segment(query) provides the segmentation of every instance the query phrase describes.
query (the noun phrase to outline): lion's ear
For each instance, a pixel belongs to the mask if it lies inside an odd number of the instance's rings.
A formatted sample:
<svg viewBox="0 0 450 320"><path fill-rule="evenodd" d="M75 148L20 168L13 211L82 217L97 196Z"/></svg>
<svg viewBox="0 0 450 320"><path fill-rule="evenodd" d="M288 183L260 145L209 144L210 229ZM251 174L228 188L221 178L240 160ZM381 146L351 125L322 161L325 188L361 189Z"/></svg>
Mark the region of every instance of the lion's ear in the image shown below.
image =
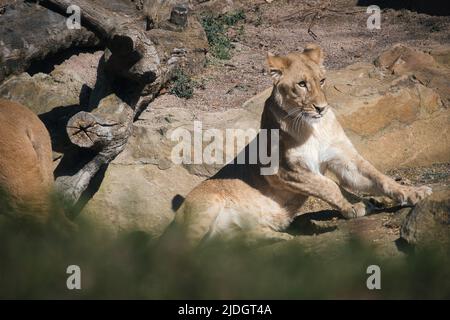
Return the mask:
<svg viewBox="0 0 450 320"><path fill-rule="evenodd" d="M274 82L278 82L281 78L282 77L285 70L285 69L289 67L289 61L286 57L278 56L275 55L270 52L268 52L267 57L267 61L269 68L270 73L274 81Z"/></svg>
<svg viewBox="0 0 450 320"><path fill-rule="evenodd" d="M314 62L319 65L323 65L324 55L323 51L318 45L314 44L308 44L305 48L303 52L307 57L308 57Z"/></svg>

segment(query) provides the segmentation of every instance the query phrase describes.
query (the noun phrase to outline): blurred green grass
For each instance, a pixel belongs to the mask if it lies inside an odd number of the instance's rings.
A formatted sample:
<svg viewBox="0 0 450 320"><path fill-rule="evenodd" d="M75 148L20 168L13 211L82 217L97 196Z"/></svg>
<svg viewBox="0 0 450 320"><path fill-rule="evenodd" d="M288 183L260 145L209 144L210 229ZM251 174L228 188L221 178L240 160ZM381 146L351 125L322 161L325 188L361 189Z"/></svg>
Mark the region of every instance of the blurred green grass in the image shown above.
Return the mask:
<svg viewBox="0 0 450 320"><path fill-rule="evenodd" d="M129 232L113 238L102 233L93 226L83 223L74 235L67 237L54 230L36 231L0 216L0 298L5 299L344 299L348 298L359 299L450 299L450 257L448 248L437 250L430 248L421 250L402 258L387 258L378 256L366 245L356 240L351 240L344 246L332 246L321 254L307 253L295 242L279 246L275 250L268 248L248 248L238 242L214 243L193 251L186 250L182 237L176 232L170 233L161 240L155 240L143 232ZM77 265L81 267L82 290L68 290L66 286L67 277L66 270L69 265ZM367 290L367 266L375 264L381 267L381 290Z"/></svg>

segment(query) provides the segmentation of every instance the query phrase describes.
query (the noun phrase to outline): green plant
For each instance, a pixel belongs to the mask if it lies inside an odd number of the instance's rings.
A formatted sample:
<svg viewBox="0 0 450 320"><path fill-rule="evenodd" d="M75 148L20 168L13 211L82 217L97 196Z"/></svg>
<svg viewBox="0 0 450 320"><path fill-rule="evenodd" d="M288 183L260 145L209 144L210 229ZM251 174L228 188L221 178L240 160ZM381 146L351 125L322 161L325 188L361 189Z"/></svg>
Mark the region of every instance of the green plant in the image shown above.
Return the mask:
<svg viewBox="0 0 450 320"><path fill-rule="evenodd" d="M176 69L173 76L172 85L170 91L170 93L176 95L177 97L189 99L192 98L194 91L195 83L184 71L180 69Z"/></svg>
<svg viewBox="0 0 450 320"><path fill-rule="evenodd" d="M231 26L235 25L246 18L245 12L242 10L237 10L237 11L227 14L223 15L221 18L224 23L229 26Z"/></svg>
<svg viewBox="0 0 450 320"><path fill-rule="evenodd" d="M206 33L208 41L211 47L211 51L213 56L219 59L226 60L230 59L231 57L232 42L226 33L230 27L236 25L240 21L245 19L245 13L241 10L235 12L223 15L215 16L217 15L208 14L204 15L201 20L202 25ZM243 32L243 28L241 28L241 32Z"/></svg>

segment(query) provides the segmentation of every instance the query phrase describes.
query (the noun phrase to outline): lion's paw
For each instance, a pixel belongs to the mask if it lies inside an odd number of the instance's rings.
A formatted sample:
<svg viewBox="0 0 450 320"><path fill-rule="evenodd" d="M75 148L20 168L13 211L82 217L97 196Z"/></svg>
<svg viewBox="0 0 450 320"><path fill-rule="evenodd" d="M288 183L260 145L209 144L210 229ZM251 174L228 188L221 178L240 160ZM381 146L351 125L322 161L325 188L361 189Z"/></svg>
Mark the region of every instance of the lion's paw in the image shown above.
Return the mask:
<svg viewBox="0 0 450 320"><path fill-rule="evenodd" d="M415 205L422 200L428 196L432 194L432 190L430 187L426 186L422 186L420 187L406 187L406 189L402 194L401 198L399 199L401 204L404 205Z"/></svg>
<svg viewBox="0 0 450 320"><path fill-rule="evenodd" d="M364 216L371 211L370 210L370 209L366 203L362 202L358 202L358 203L353 204L346 210L342 211L342 215L347 219L351 219L360 217Z"/></svg>

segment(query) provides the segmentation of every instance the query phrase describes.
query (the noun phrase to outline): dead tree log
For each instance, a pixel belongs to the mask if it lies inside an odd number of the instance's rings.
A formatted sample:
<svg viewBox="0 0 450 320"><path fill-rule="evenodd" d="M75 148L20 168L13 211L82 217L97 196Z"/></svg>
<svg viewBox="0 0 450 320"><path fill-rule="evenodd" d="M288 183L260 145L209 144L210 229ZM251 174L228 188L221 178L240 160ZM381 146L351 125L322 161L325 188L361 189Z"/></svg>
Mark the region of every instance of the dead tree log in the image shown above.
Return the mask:
<svg viewBox="0 0 450 320"><path fill-rule="evenodd" d="M96 151L96 156L73 176L59 176L56 181L57 187L71 203L75 203L88 186L90 181L102 166L112 161L124 148L131 133L133 120L157 95L163 85L169 80L171 70L187 64L187 70L195 70L201 68L208 43L203 29L193 16L188 16L188 7L176 6L184 0L173 0L167 1L151 0L147 1L157 13L161 13L158 28L149 30L146 20L147 11L137 8L137 2L120 0L21 0L0 9L0 82L10 74L24 72L33 60L44 60L49 54L61 52L64 48L102 45L106 48L98 70L97 83L90 97L89 108L90 112L80 112L71 118L66 128L67 133L72 143L82 148L88 148ZM67 24L67 9L74 5L79 6L81 15L81 29L68 29Z"/></svg>
<svg viewBox="0 0 450 320"><path fill-rule="evenodd" d="M67 125L67 131L69 138L73 144L86 148L91 148L100 151L111 145L121 145L124 140L128 137L130 126L134 113L130 106L119 99L116 95L112 94L102 100L97 108L91 112L79 112L70 119Z"/></svg>
<svg viewBox="0 0 450 320"><path fill-rule="evenodd" d="M81 147L98 150L98 154L77 173L72 176L65 176L59 177L56 181L56 185L58 189L63 195L66 201L73 203L77 202L81 195L87 188L91 180L103 165L107 164L115 158L124 149L130 134L131 134L134 112L130 106L118 98L115 94L111 94L100 101L99 106L90 113L82 111L73 116L69 121L67 125L67 132L72 143Z"/></svg>
<svg viewBox="0 0 450 320"><path fill-rule="evenodd" d="M42 3L53 10L57 10L64 14L69 6L76 5L80 8L82 25L93 31L107 46L99 66L97 83L90 99L90 106L96 108L90 112L81 112L73 116L66 127L68 135L72 143L80 147L94 149L99 153L75 175L58 177L55 184L70 203L75 203L88 186L91 180L102 166L112 161L124 148L131 133L133 120L154 98L162 87L169 79L171 70L177 67L180 62L185 60L177 54L180 50L186 54L187 49L178 49L186 46L192 49L189 54L196 57L207 47L206 37L198 22L188 23L186 10L177 9L183 16L183 23L178 25L180 18L167 23L176 24L176 28L163 29L163 44L155 45L162 37L157 33L147 32L143 20L132 13L122 11L125 4L122 0L43 0ZM189 24L192 28L183 33Z"/></svg>
<svg viewBox="0 0 450 320"><path fill-rule="evenodd" d="M82 23L90 28L106 41L106 47L111 51L115 64L110 70L115 72L119 75L146 84L153 83L160 73L160 61L155 46L152 42L145 34L144 26L137 23L129 17L106 8L102 5L102 1L82 0L44 0L43 3L58 8L64 13L69 6L75 5L81 8L81 13Z"/></svg>
<svg viewBox="0 0 450 320"><path fill-rule="evenodd" d="M135 23L130 17L108 9L101 5L101 1L73 0L47 0L42 2L66 13L68 6L75 5L80 7L82 23L94 31L105 43L107 48L103 57L98 71L99 77L95 89L91 96L91 105L96 108L90 112L81 112L73 116L66 125L67 133L72 143L80 147L94 149L99 153L75 175L58 177L56 183L58 189L70 203L75 203L87 188L91 180L102 166L112 161L124 148L131 133L133 120L139 109L137 105L142 95L159 90L161 83L161 70L159 57L154 44L145 34L145 30ZM131 87L135 89L125 93L124 87Z"/></svg>
<svg viewBox="0 0 450 320"><path fill-rule="evenodd" d="M28 69L32 62L44 59L49 55L74 46L81 47L94 47L100 45L100 40L94 33L84 28L77 30L71 30L66 27L66 21L65 17L32 3L24 3L21 1L16 3L7 5L1 7L0 18L0 83L8 76L12 74L18 74Z"/></svg>

